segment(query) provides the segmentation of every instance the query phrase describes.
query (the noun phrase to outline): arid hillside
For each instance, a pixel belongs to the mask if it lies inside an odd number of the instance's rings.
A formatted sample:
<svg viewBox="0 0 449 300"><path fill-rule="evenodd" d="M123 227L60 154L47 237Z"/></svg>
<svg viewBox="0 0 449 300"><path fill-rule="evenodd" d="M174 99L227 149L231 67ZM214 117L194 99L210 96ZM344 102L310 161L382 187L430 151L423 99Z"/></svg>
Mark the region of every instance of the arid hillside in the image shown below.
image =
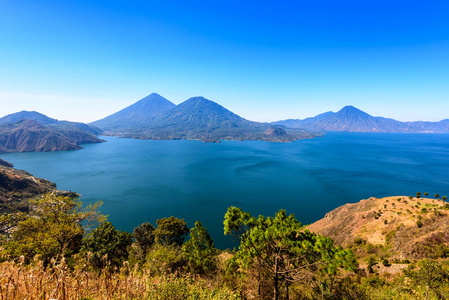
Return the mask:
<svg viewBox="0 0 449 300"><path fill-rule="evenodd" d="M352 204L346 204L326 214L324 218L308 226L309 230L332 238L337 245L354 248L360 257L376 254L391 259L397 260L445 257L449 255L449 204L439 199L409 197L403 196L393 196L379 199L374 197Z"/></svg>

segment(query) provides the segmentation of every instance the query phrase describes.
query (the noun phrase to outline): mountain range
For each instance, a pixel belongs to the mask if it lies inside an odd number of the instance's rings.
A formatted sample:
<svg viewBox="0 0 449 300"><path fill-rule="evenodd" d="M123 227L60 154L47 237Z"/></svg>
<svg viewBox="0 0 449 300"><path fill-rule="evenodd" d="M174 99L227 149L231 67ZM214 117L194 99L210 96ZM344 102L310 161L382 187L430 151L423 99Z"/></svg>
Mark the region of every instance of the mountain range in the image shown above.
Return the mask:
<svg viewBox="0 0 449 300"><path fill-rule="evenodd" d="M195 139L207 142L215 142L221 140L259 140L285 142L303 138L310 138L316 135L304 130L275 128L272 124L255 122L247 120L230 111L217 103L202 97L193 97L177 105L157 94L153 93L128 107L103 119L91 123L89 124L101 128L107 135L118 135L126 137L145 139Z"/></svg>
<svg viewBox="0 0 449 300"><path fill-rule="evenodd" d="M271 124L288 128L300 128L315 131L334 131L357 132L384 132L407 133L449 133L449 118L438 122L426 122L422 121L412 122L402 122L392 119L380 117L374 117L352 106L346 106L337 112L326 112L319 115L301 120L297 119L290 119L271 123Z"/></svg>
<svg viewBox="0 0 449 300"><path fill-rule="evenodd" d="M37 112L22 111L20 112L8 115L0 119L0 153L11 152L41 152L52 151L75 150L83 148L79 144L103 142L97 137L102 131L98 128L81 123L55 120Z"/></svg>
<svg viewBox="0 0 449 300"><path fill-rule="evenodd" d="M37 112L23 111L0 118L0 152L49 151L81 149L80 144L102 142L97 136L101 134L141 139L167 140L172 139L193 139L209 142L217 142L221 140L257 140L277 142L287 142L307 138L312 138L327 131L366 132L430 133L449 133L449 119L438 122L402 122L392 119L372 116L352 106L346 106L337 112L327 112L305 119L291 119L268 123L262 123L247 120L232 112L215 102L202 97L192 97L178 105L157 94L153 93L131 105L113 114L89 124L61 121L46 116Z"/></svg>

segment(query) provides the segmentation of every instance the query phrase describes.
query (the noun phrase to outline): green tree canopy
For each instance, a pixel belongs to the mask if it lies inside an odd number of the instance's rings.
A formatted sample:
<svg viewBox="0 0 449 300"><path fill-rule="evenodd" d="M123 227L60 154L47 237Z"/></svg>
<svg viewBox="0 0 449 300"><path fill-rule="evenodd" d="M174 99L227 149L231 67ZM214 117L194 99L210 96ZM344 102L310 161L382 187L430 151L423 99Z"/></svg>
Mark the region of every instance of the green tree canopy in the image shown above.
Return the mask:
<svg viewBox="0 0 449 300"><path fill-rule="evenodd" d="M147 222L145 222L134 229L133 233L133 237L135 240L137 244L142 250L145 253L143 254L147 253L154 243L155 238L154 233L155 227L151 224Z"/></svg>
<svg viewBox="0 0 449 300"><path fill-rule="evenodd" d="M209 274L213 272L216 268L216 255L217 251L214 247L213 242L206 228L202 226L201 222L198 221L195 223L195 227L190 230L190 239L184 243L182 247L183 255L186 260L191 271L200 274Z"/></svg>
<svg viewBox="0 0 449 300"><path fill-rule="evenodd" d="M300 280L311 279L313 274L321 273L330 274L335 274L341 266L352 271L358 266L351 252L340 247L334 247L332 239L303 230L301 223L296 220L293 214L287 215L285 210L280 210L274 218L261 216L255 218L238 208L230 207L225 215L224 226L224 234L233 234L240 237L240 243L239 250L234 258L236 263L242 268L256 270L259 278L271 278L274 290L274 299L278 299L280 292L280 287L284 286L287 294L289 284Z"/></svg>
<svg viewBox="0 0 449 300"><path fill-rule="evenodd" d="M27 262L35 256L37 256L47 265L52 258L59 260L63 257L68 257L79 251L84 230L81 224L82 221L85 226L89 226L103 218L97 211L101 203L92 204L83 209L82 204L77 198L66 197L53 194L47 194L39 199L31 200L30 203L32 208L29 214L11 215L5 217L10 220L21 220L15 224L16 228L12 233L10 237L10 241L6 244L6 253L13 257L24 256Z"/></svg>
<svg viewBox="0 0 449 300"><path fill-rule="evenodd" d="M160 244L169 245L173 244L181 247L187 234L190 232L183 219L179 219L172 216L167 218L160 219L156 221L158 226L154 231L155 241Z"/></svg>
<svg viewBox="0 0 449 300"><path fill-rule="evenodd" d="M119 267L122 262L128 258L128 248L132 242L132 234L118 230L109 222L105 221L88 235L83 241L83 250L88 253L89 261L95 268L103 268L109 265Z"/></svg>

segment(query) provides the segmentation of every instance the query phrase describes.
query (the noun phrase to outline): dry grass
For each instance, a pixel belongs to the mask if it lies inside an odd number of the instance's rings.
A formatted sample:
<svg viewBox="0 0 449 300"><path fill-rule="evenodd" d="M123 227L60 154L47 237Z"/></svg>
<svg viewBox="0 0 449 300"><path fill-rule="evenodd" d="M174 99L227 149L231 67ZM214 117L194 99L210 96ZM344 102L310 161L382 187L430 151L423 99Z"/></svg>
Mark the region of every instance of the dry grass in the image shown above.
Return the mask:
<svg viewBox="0 0 449 300"><path fill-rule="evenodd" d="M70 270L64 262L49 268L45 268L40 261L31 266L27 266L22 263L10 262L0 263L0 300L18 300L28 299L51 300L55 299L62 300L76 299L81 300L96 299L100 300L127 299L146 299L151 300L174 299L208 299L212 300L227 299L240 299L239 293L234 292L222 287L218 287L215 282L187 275L174 274L158 277L152 277L148 269L139 270L137 266L130 268L126 261L120 270L96 272L88 270L87 266Z"/></svg>
<svg viewBox="0 0 449 300"><path fill-rule="evenodd" d="M444 201L427 198L416 198L410 199L404 196L394 196L396 197L372 198L352 204L347 204L340 207L327 214L324 218L306 227L311 231L331 237L337 245L350 246L353 242L355 238L361 238L374 245L384 246L388 244L388 233L400 229L400 233L395 236L397 241L403 232L413 232L413 236L403 240L403 245L399 245L395 251L403 250L412 244L425 239L432 234L446 231L448 227L448 213L444 208ZM419 220L423 225L417 226Z"/></svg>
<svg viewBox="0 0 449 300"><path fill-rule="evenodd" d="M26 266L20 263L9 262L0 263L0 299L4 300L23 299L58 299L62 300L77 299L142 299L148 294L148 290L150 286L150 280L154 280L146 274L135 269L130 269L125 265L120 272L110 272L104 271L100 274L78 269L71 271L64 263L54 267L51 271L47 269L40 263L34 266Z"/></svg>

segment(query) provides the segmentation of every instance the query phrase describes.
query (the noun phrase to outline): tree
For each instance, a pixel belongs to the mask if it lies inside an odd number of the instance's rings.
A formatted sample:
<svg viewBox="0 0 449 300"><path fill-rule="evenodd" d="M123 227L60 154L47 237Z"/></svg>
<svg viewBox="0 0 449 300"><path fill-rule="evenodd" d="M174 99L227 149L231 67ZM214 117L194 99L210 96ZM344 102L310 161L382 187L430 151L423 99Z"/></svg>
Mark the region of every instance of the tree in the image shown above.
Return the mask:
<svg viewBox="0 0 449 300"><path fill-rule="evenodd" d="M434 195L434 198L439 199L440 197L440 195L438 193Z"/></svg>
<svg viewBox="0 0 449 300"><path fill-rule="evenodd" d="M213 242L206 228L202 226L201 222L197 221L194 228L190 229L190 239L184 243L182 247L183 255L192 271L198 274L210 274L216 270L216 255L217 251L214 247Z"/></svg>
<svg viewBox="0 0 449 300"><path fill-rule="evenodd" d="M170 217L157 220L156 222L158 226L154 231L155 241L160 244L169 245L173 244L181 247L186 236L190 232L186 225L186 222L184 222L184 219L179 219L172 216Z"/></svg>
<svg viewBox="0 0 449 300"><path fill-rule="evenodd" d="M287 298L290 284L297 281L306 280L313 280L317 274L324 274L329 275L336 274L340 266L352 270L356 269L356 262L351 251L347 251L340 247L334 247L332 239L303 230L301 223L296 220L293 214L287 216L285 210L280 210L274 218L261 216L257 219L238 208L230 207L225 215L224 226L225 235L231 234L240 237L240 243L239 250L234 257L236 263L243 269L256 271L259 282L259 296L262 292L260 284L262 278L270 278L272 282L274 299L278 299L280 294L280 287L284 287Z"/></svg>
<svg viewBox="0 0 449 300"><path fill-rule="evenodd" d="M82 237L85 232L81 222L87 227L104 218L96 211L102 203L97 203L90 205L83 209L80 201L76 198L61 196L54 194L46 194L41 199L30 200L31 208L30 214L25 214L10 216L10 220L19 218L20 220L16 225L16 229L12 232L10 241L6 244L6 252L13 257L24 256L27 263L35 256L42 260L46 266L54 257L58 262L63 256L67 258L80 250Z"/></svg>
<svg viewBox="0 0 449 300"><path fill-rule="evenodd" d="M138 245L145 255L152 246L154 243L155 238L154 233L155 227L151 224L147 222L140 225L134 229L133 233L133 237Z"/></svg>
<svg viewBox="0 0 449 300"><path fill-rule="evenodd" d="M114 267L119 267L123 261L127 259L128 255L128 248L132 242L132 234L118 230L109 222L105 221L88 235L83 241L83 245L82 249L87 252L89 261L95 268L101 269L109 265Z"/></svg>
<svg viewBox="0 0 449 300"><path fill-rule="evenodd" d="M421 198L421 192L417 192L416 194L416 198L419 199Z"/></svg>
<svg viewBox="0 0 449 300"><path fill-rule="evenodd" d="M448 197L446 196L442 196L442 199L445 203L447 201Z"/></svg>
<svg viewBox="0 0 449 300"><path fill-rule="evenodd" d="M426 192L425 191L424 196L428 196L428 192Z"/></svg>

